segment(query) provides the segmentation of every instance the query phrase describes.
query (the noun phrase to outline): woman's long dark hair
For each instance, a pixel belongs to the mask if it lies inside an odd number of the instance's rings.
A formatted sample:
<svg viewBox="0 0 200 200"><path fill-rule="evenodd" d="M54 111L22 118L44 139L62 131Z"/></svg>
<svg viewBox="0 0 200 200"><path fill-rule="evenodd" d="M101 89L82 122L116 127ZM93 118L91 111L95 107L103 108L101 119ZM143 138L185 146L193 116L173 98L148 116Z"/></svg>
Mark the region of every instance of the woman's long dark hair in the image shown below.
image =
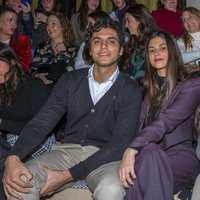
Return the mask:
<svg viewBox="0 0 200 200"><path fill-rule="evenodd" d="M125 12L133 16L139 23L138 32L138 36L134 35L132 35L131 34L130 39L126 46L124 56L125 62L124 66L127 67L130 60L132 56L133 50L137 56L136 59L140 59L142 57L145 47L147 39L149 35L152 31L156 31L160 29L159 28L156 24L147 7L142 4L137 4L137 5L129 7Z"/></svg>
<svg viewBox="0 0 200 200"><path fill-rule="evenodd" d="M7 81L5 83L1 84L0 85L0 107L1 107L3 103L9 108L11 108L15 95L16 90L19 83L21 81L23 82L27 80L29 77L24 71L22 66L19 61L17 56L13 50L6 44L0 42L0 60L6 62L10 67L9 71L6 75L6 77Z"/></svg>
<svg viewBox="0 0 200 200"><path fill-rule="evenodd" d="M88 3L87 5L88 0L82 0L82 1L79 8L78 13L79 11L78 21L79 27L81 31L84 31L87 25L87 20L88 10L89 12ZM99 7L98 5L97 10L101 10L101 2L100 0Z"/></svg>
<svg viewBox="0 0 200 200"><path fill-rule="evenodd" d="M144 80L145 93L148 101L147 112L148 113L153 101L154 101L154 106L156 101L159 111L164 105L168 99L177 83L182 81L188 78L190 76L189 75L183 64L182 57L176 42L173 37L169 34L163 31L156 31L151 34L147 42L145 51L146 53L146 64ZM149 44L152 39L158 37L162 37L166 42L169 56L166 68L166 75L165 80L161 88L158 87L158 84L155 78L156 70L151 64L149 60L148 49ZM146 118L148 117L147 115Z"/></svg>

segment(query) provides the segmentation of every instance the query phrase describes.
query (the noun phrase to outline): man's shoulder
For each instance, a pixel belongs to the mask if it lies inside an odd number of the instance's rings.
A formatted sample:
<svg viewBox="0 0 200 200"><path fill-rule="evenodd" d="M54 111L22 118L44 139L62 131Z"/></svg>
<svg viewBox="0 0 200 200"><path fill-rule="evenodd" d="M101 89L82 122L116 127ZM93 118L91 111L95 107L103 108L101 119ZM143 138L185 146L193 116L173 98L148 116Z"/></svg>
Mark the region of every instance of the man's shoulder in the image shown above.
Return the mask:
<svg viewBox="0 0 200 200"><path fill-rule="evenodd" d="M119 84L115 86L117 86L117 91L119 92L120 96L124 96L125 97L127 95L135 96L136 94L139 95L141 94L141 87L136 81L131 78L130 77L130 76L125 73L121 72L119 76L119 78L116 84Z"/></svg>
<svg viewBox="0 0 200 200"><path fill-rule="evenodd" d="M84 69L80 69L69 71L65 73L64 72L63 78L68 80L77 82L78 81L84 79L82 78L87 78L88 74L88 70L90 69L87 68L82 68Z"/></svg>
<svg viewBox="0 0 200 200"><path fill-rule="evenodd" d="M124 86L130 85L136 87L140 87L137 82L133 79L127 74L123 72L120 72L121 80L122 78Z"/></svg>

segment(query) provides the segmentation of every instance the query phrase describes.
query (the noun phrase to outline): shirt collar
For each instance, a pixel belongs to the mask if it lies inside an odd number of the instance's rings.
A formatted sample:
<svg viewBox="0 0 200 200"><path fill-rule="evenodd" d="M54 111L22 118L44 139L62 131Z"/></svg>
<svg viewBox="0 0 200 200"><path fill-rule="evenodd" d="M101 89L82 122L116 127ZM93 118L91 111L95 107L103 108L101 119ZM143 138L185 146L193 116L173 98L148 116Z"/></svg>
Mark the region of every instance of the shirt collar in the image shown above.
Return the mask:
<svg viewBox="0 0 200 200"><path fill-rule="evenodd" d="M112 75L113 76L109 77L106 81L102 82L105 83L109 81L112 81L110 82L114 83L118 76L120 72L118 66L115 71ZM93 76L93 75L94 63L88 71L88 76L86 77L90 78L95 82L96 82Z"/></svg>

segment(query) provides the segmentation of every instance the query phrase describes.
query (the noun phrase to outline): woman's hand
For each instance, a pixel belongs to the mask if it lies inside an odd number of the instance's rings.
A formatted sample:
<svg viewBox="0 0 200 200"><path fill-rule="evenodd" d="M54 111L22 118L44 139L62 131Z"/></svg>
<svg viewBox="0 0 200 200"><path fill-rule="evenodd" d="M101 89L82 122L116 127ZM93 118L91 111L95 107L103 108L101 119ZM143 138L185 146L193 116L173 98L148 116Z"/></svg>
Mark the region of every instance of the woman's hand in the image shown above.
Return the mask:
<svg viewBox="0 0 200 200"><path fill-rule="evenodd" d="M27 6L22 3L21 3L20 7L21 5L21 11L25 13L27 13L31 12L31 8L30 4L27 4Z"/></svg>
<svg viewBox="0 0 200 200"><path fill-rule="evenodd" d="M54 46L53 47L54 51L56 54L63 51L66 51L66 47L64 43L62 42L59 43Z"/></svg>
<svg viewBox="0 0 200 200"><path fill-rule="evenodd" d="M21 6L20 4L22 3L16 2L13 7L13 8L16 12L18 14L22 11Z"/></svg>
<svg viewBox="0 0 200 200"><path fill-rule="evenodd" d="M40 24L42 23L46 23L47 19L47 16L42 13L36 13L38 14L34 14L34 29L37 29Z"/></svg>
<svg viewBox="0 0 200 200"><path fill-rule="evenodd" d="M38 27L41 23L40 18L39 19L38 14L34 14L34 29L37 29Z"/></svg>
<svg viewBox="0 0 200 200"><path fill-rule="evenodd" d="M53 82L52 80L49 80L45 77L49 74L47 73L37 73L36 72L35 77L39 78L47 85L54 83Z"/></svg>
<svg viewBox="0 0 200 200"><path fill-rule="evenodd" d="M37 17L41 20L39 21L46 24L47 20L47 16L46 15L42 13L38 13L37 16Z"/></svg>
<svg viewBox="0 0 200 200"><path fill-rule="evenodd" d="M135 157L138 152L137 150L130 148L128 148L124 153L121 163L119 171L119 179L122 186L126 188L129 188L129 185L133 185L134 184L133 179L137 178L134 170L135 161Z"/></svg>

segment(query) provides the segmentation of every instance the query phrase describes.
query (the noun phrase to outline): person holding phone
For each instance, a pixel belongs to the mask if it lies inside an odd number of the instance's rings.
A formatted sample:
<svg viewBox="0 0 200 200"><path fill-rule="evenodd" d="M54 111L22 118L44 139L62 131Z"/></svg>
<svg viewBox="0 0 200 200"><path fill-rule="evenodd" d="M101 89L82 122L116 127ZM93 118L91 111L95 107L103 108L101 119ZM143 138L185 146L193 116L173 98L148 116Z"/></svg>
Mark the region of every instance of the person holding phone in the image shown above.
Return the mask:
<svg viewBox="0 0 200 200"><path fill-rule="evenodd" d="M18 16L18 21L17 28L19 33L22 34L27 35L29 38L30 39L32 38L33 24L33 17L31 11L31 0L3 0L3 5L5 5L12 8L17 12Z"/></svg>
<svg viewBox="0 0 200 200"><path fill-rule="evenodd" d="M16 11L10 7L3 5L1 6L0 7L0 42L6 43L7 44L11 47L12 47L15 52L17 55L25 71L28 72L31 61L31 43L28 37L25 35L18 33L17 26L18 19Z"/></svg>
<svg viewBox="0 0 200 200"><path fill-rule="evenodd" d="M59 0L42 0L39 2L40 4L42 6L35 10L34 17L34 25L32 41L32 48L35 50L38 46L40 44L44 42L45 40L45 33L47 18L52 12L58 12L60 9L60 4Z"/></svg>

